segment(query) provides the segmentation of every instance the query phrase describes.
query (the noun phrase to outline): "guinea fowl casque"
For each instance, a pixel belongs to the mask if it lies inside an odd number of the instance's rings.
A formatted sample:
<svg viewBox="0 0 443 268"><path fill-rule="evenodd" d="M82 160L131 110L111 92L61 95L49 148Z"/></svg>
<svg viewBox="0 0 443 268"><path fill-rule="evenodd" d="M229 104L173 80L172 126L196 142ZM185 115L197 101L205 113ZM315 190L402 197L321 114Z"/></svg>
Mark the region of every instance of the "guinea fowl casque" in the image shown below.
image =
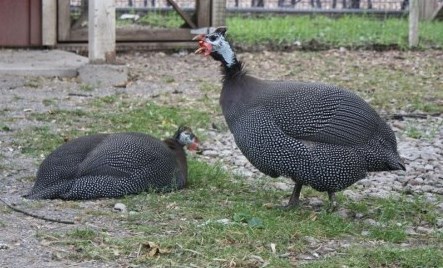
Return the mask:
<svg viewBox="0 0 443 268"><path fill-rule="evenodd" d="M335 193L366 177L367 172L395 170L406 170L397 150L396 137L391 129L365 101L352 92L328 84L287 81L274 81L258 79L247 74L225 37L227 27L219 27L213 33L197 35L194 39L199 41L199 47L196 52L222 62L223 84L220 99L220 103L224 117L239 149L252 164L263 173L273 177L284 176L290 178L296 183L287 207L298 205L302 185L309 185L319 191L327 191L332 208L336 206Z"/></svg>
<svg viewBox="0 0 443 268"><path fill-rule="evenodd" d="M58 198L67 200L94 199L104 197L117 197L141 192L145 190L167 191L184 188L187 180L187 163L186 156L183 146L187 146L189 150L194 150L198 145L198 140L189 127L180 127L172 138L168 138L163 141L145 134L128 132L129 133L100 134L80 137L63 144L50 154L42 163L37 173L37 179L31 191L25 197L31 199L53 199Z"/></svg>

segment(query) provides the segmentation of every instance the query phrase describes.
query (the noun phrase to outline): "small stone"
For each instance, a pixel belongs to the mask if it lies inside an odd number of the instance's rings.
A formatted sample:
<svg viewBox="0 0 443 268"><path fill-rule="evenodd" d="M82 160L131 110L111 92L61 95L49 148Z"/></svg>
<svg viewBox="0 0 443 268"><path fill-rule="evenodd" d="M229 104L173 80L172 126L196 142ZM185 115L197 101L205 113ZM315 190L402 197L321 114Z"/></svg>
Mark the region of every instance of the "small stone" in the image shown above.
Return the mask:
<svg viewBox="0 0 443 268"><path fill-rule="evenodd" d="M313 197L315 198L310 198L309 201L309 205L313 207L319 207L323 206L323 200L319 198L317 198Z"/></svg>
<svg viewBox="0 0 443 268"><path fill-rule="evenodd" d="M438 200L437 199L434 195L434 194L424 190L425 191L424 196L424 197L426 201L426 202L430 203L434 203ZM424 185L423 187L425 187Z"/></svg>
<svg viewBox="0 0 443 268"><path fill-rule="evenodd" d="M425 234L429 234L433 232L433 229L421 226L420 226L416 228L416 231L419 233Z"/></svg>
<svg viewBox="0 0 443 268"><path fill-rule="evenodd" d="M347 209L341 209L336 213L342 218L348 218L349 216L349 212L351 212Z"/></svg>
<svg viewBox="0 0 443 268"><path fill-rule="evenodd" d="M429 185L425 185L421 187L422 191L426 193L432 193L435 188L434 186ZM431 200L430 201L430 202L434 202L436 198L434 197L429 197L429 199L428 198L427 196L427 200Z"/></svg>
<svg viewBox="0 0 443 268"><path fill-rule="evenodd" d="M360 219L364 217L364 214L360 213L356 213L355 216L356 219Z"/></svg>
<svg viewBox="0 0 443 268"><path fill-rule="evenodd" d="M212 157L217 156L219 155L217 151L211 150L206 150L201 153L205 156L210 156Z"/></svg>
<svg viewBox="0 0 443 268"><path fill-rule="evenodd" d="M418 233L411 227L405 229L405 233L408 235L415 235Z"/></svg>
<svg viewBox="0 0 443 268"><path fill-rule="evenodd" d="M116 203L114 206L114 211L124 213L128 210L127 209L126 205L125 205L122 203Z"/></svg>
<svg viewBox="0 0 443 268"><path fill-rule="evenodd" d="M437 156L436 151L437 149L430 146L426 146L428 147L421 148L420 155L421 159L423 159L427 161L430 160L435 159Z"/></svg>
<svg viewBox="0 0 443 268"><path fill-rule="evenodd" d="M223 150L220 152L220 156L224 157L232 155L232 151L228 150Z"/></svg>
<svg viewBox="0 0 443 268"><path fill-rule="evenodd" d="M424 180L422 179L424 178L419 177L415 178L416 185L415 183L416 186L418 183L418 185L423 184Z"/></svg>
<svg viewBox="0 0 443 268"><path fill-rule="evenodd" d="M362 199L362 195L357 192L350 190L344 190L342 194L353 201L358 201ZM360 186L361 188L361 185L355 185L358 187Z"/></svg>
<svg viewBox="0 0 443 268"><path fill-rule="evenodd" d="M214 221L221 224L225 224L226 225L231 223L232 222L228 219L224 218L225 219L221 219Z"/></svg>
<svg viewBox="0 0 443 268"><path fill-rule="evenodd" d="M234 165L243 167L244 166L246 165L247 161L242 159L235 159L233 162Z"/></svg>
<svg viewBox="0 0 443 268"><path fill-rule="evenodd" d="M282 182L275 182L274 185L275 188L279 190L284 190L282 191L290 190L292 187L286 183Z"/></svg>
<svg viewBox="0 0 443 268"><path fill-rule="evenodd" d="M378 224L375 220L371 219L366 219L365 218L364 223L369 225L374 226L378 225Z"/></svg>
<svg viewBox="0 0 443 268"><path fill-rule="evenodd" d="M400 121L394 121L392 125L397 128L401 130L405 129L406 128L406 124L404 122Z"/></svg>
<svg viewBox="0 0 443 268"><path fill-rule="evenodd" d="M427 165L426 164L424 168L426 171L430 171L434 170L434 166L433 166L429 164L428 164Z"/></svg>
<svg viewBox="0 0 443 268"><path fill-rule="evenodd" d="M305 236L303 239L307 242L312 246L317 245L319 242L319 240L311 236Z"/></svg>
<svg viewBox="0 0 443 268"><path fill-rule="evenodd" d="M370 234L370 232L366 230L365 230L361 232L361 235L364 236L369 236Z"/></svg>
<svg viewBox="0 0 443 268"><path fill-rule="evenodd" d="M247 177L252 177L253 175L254 174L250 171L244 168L240 168L236 170L233 172L240 176Z"/></svg>
<svg viewBox="0 0 443 268"><path fill-rule="evenodd" d="M408 149L400 150L399 149L401 157L408 160L412 161L417 160L420 156L420 152L415 148L406 148Z"/></svg>
<svg viewBox="0 0 443 268"><path fill-rule="evenodd" d="M370 197L379 198L386 198L390 196L390 192L387 191L382 189L378 189L378 190L369 194Z"/></svg>

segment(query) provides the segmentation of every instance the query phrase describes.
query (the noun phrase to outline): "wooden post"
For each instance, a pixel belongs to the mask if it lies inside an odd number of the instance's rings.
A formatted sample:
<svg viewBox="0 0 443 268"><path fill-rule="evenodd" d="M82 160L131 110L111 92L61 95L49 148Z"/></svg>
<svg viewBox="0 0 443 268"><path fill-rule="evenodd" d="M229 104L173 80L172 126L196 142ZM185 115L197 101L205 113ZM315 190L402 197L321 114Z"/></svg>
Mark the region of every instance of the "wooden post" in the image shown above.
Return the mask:
<svg viewBox="0 0 443 268"><path fill-rule="evenodd" d="M55 46L57 41L57 0L42 0L42 44L46 46Z"/></svg>
<svg viewBox="0 0 443 268"><path fill-rule="evenodd" d="M209 27L211 23L211 1L209 0L200 0L196 1L196 12L197 20L196 18L197 25L199 28L204 27Z"/></svg>
<svg viewBox="0 0 443 268"><path fill-rule="evenodd" d="M415 47L418 45L419 41L419 4L419 0L410 0L409 13L409 46L411 47Z"/></svg>
<svg viewBox="0 0 443 268"><path fill-rule="evenodd" d="M211 26L223 26L225 25L226 11L226 0L212 0L212 4L211 21Z"/></svg>
<svg viewBox="0 0 443 268"><path fill-rule="evenodd" d="M116 59L115 48L116 44L115 15L115 5L114 0L89 0L88 21L88 41L89 59L90 63L115 63Z"/></svg>

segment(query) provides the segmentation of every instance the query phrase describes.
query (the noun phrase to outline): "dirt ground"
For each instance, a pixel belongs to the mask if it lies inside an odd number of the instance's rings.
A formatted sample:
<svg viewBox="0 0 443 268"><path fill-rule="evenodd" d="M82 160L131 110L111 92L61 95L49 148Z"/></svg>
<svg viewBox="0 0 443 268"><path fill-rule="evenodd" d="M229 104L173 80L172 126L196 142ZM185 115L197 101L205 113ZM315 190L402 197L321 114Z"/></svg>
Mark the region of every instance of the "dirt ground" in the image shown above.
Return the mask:
<svg viewBox="0 0 443 268"><path fill-rule="evenodd" d="M197 87L202 82L219 85L221 76L217 64L212 61L184 52L170 54L160 53L135 53L119 55L119 61L126 63L130 69L131 81L126 88L116 87L98 88L85 92L82 84L73 79L46 78L38 79L22 77L0 77L1 108L0 135L0 197L10 203L36 214L57 218L75 220L81 218L85 209L112 210L116 200L104 200L77 202L70 207L62 206L63 201L53 200L34 202L22 198L30 189L38 167L44 156L32 157L22 153L22 145L15 142L15 135L22 130L31 127L44 125L45 123L31 119L27 115L32 112L48 113L52 106L44 106L44 100L51 99L59 109L89 109L88 102L93 98L118 94L125 94L131 99L138 100L156 97L166 92L180 92L192 101L188 105L198 105L198 101L204 93ZM107 229L111 235L122 235L119 222L102 216L90 217L85 221L70 225L48 222L13 212L1 203L0 208L0 267L128 267L128 259L123 257L118 262L104 263L94 261L78 262L61 258L59 253L70 249L54 247L47 238L43 239L39 237L39 232L65 232L83 226L91 226ZM271 79L296 79L327 82L332 78L321 74L316 74L317 66L323 57L326 61L341 51L320 52L323 56L311 58L303 56L301 63L297 61L297 52L289 58L287 54L277 52L243 53L239 56L247 63L247 67L254 75ZM410 56L409 52L348 52L347 61L364 62L371 64L391 64L396 67L395 61ZM443 57L440 52L414 52L416 57ZM47 126L54 129L63 128L63 122L54 122ZM172 103L178 100L165 98ZM345 71L336 70L338 74ZM214 100L217 96L210 95ZM330 68L341 68L337 66Z"/></svg>

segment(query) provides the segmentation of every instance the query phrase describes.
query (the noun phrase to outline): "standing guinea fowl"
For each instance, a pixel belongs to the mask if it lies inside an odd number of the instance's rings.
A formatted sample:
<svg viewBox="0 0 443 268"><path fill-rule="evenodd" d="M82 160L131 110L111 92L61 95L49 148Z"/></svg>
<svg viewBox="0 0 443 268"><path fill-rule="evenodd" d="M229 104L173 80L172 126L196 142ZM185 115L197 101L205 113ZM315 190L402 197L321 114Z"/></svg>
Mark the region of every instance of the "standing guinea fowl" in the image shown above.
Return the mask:
<svg viewBox="0 0 443 268"><path fill-rule="evenodd" d="M289 177L296 183L287 207L298 205L300 192L303 185L309 185L319 191L327 191L332 206L336 205L335 192L340 191L365 177L369 171L406 170L397 151L396 137L391 129L365 101L352 92L328 84L262 80L247 74L225 37L226 27L219 27L212 33L195 37L199 42L199 48L195 51L222 62L223 86L220 98L220 103L225 119L238 147L248 160L262 172L272 177L284 176Z"/></svg>
<svg viewBox="0 0 443 268"><path fill-rule="evenodd" d="M172 138L168 138L163 141L142 133L130 133L100 134L81 137L72 140L59 147L43 161L37 173L37 179L33 188L25 197L31 199L53 199L58 198L68 200L93 199L104 197L117 197L141 192L149 189L161 191L180 189L185 186L187 179L187 164L186 155L183 148L186 144L189 150L194 150L199 143L189 127L180 127Z"/></svg>

